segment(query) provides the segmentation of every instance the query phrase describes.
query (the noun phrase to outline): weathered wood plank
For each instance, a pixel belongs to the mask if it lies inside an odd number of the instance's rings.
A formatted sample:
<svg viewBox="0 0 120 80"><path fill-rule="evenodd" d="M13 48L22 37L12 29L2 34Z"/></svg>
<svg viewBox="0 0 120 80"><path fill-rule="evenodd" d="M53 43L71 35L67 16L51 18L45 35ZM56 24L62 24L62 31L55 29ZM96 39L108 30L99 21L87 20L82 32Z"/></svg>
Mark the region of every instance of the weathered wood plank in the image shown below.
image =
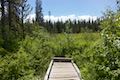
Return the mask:
<svg viewBox="0 0 120 80"><path fill-rule="evenodd" d="M81 75L79 70L75 63L74 64L71 58L62 58L58 57L57 59L56 57L54 58L53 59L50 64L47 72L44 80L82 80L80 75Z"/></svg>
<svg viewBox="0 0 120 80"><path fill-rule="evenodd" d="M49 75L49 80L55 80L59 79L64 80L64 79L69 80L80 80L78 75L74 67L71 62L55 62L54 61L53 66L51 70L50 77Z"/></svg>

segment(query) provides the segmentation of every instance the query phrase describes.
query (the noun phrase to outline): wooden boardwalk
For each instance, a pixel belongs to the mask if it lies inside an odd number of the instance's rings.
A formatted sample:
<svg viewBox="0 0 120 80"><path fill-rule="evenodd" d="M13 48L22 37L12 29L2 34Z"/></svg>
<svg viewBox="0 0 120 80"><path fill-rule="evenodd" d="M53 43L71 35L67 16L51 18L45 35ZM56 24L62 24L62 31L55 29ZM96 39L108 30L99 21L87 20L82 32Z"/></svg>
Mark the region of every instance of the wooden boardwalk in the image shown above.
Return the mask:
<svg viewBox="0 0 120 80"><path fill-rule="evenodd" d="M44 80L82 80L80 75L81 75L79 70L75 63L73 63L72 59L68 58L53 58L53 59L50 64L47 72L45 76Z"/></svg>

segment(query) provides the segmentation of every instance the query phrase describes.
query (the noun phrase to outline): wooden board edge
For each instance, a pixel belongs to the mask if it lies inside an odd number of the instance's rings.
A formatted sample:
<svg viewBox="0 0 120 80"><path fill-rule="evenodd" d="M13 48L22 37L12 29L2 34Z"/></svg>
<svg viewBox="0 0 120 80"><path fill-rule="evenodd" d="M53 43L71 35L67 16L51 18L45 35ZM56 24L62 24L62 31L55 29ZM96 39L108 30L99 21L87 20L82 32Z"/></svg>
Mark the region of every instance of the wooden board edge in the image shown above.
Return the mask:
<svg viewBox="0 0 120 80"><path fill-rule="evenodd" d="M52 59L49 65L48 69L44 78L44 80L48 80L49 78L50 73L53 65L53 61Z"/></svg>
<svg viewBox="0 0 120 80"><path fill-rule="evenodd" d="M72 64L76 71L80 79L81 80L83 80L81 74L80 70L79 69L76 64L72 61Z"/></svg>

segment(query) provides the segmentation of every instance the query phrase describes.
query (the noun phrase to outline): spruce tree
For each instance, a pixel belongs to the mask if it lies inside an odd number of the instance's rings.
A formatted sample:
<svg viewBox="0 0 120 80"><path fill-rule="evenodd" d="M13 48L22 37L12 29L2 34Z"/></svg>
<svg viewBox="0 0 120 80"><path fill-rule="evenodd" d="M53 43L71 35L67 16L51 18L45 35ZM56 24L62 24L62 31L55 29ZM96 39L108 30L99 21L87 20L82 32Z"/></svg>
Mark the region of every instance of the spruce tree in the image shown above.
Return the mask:
<svg viewBox="0 0 120 80"><path fill-rule="evenodd" d="M24 22L27 17L31 11L32 9L30 5L30 4L27 3L27 0L21 0L19 11L21 12L19 12L20 14L21 24L20 24L22 28L22 32L23 40L25 37L25 29Z"/></svg>
<svg viewBox="0 0 120 80"><path fill-rule="evenodd" d="M43 19L42 6L42 1L40 0L36 0L36 21L39 25L43 25L44 19Z"/></svg>

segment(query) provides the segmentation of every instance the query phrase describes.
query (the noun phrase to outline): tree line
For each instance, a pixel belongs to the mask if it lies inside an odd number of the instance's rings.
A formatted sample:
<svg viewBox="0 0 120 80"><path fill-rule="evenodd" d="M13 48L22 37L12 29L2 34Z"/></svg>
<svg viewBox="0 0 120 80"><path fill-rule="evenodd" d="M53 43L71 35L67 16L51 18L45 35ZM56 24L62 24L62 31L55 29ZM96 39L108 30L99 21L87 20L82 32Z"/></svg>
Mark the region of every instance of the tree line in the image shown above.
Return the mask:
<svg viewBox="0 0 120 80"><path fill-rule="evenodd" d="M64 22L61 20L60 22L59 20L56 22L50 21L52 20L46 21L44 23L44 27L49 31L47 32L54 33L60 33L64 32L71 33L75 33L90 32L99 32L101 30L100 25L100 19L95 20L91 20L89 19L88 21L84 20L73 20L73 21L69 19L70 20L68 20Z"/></svg>

